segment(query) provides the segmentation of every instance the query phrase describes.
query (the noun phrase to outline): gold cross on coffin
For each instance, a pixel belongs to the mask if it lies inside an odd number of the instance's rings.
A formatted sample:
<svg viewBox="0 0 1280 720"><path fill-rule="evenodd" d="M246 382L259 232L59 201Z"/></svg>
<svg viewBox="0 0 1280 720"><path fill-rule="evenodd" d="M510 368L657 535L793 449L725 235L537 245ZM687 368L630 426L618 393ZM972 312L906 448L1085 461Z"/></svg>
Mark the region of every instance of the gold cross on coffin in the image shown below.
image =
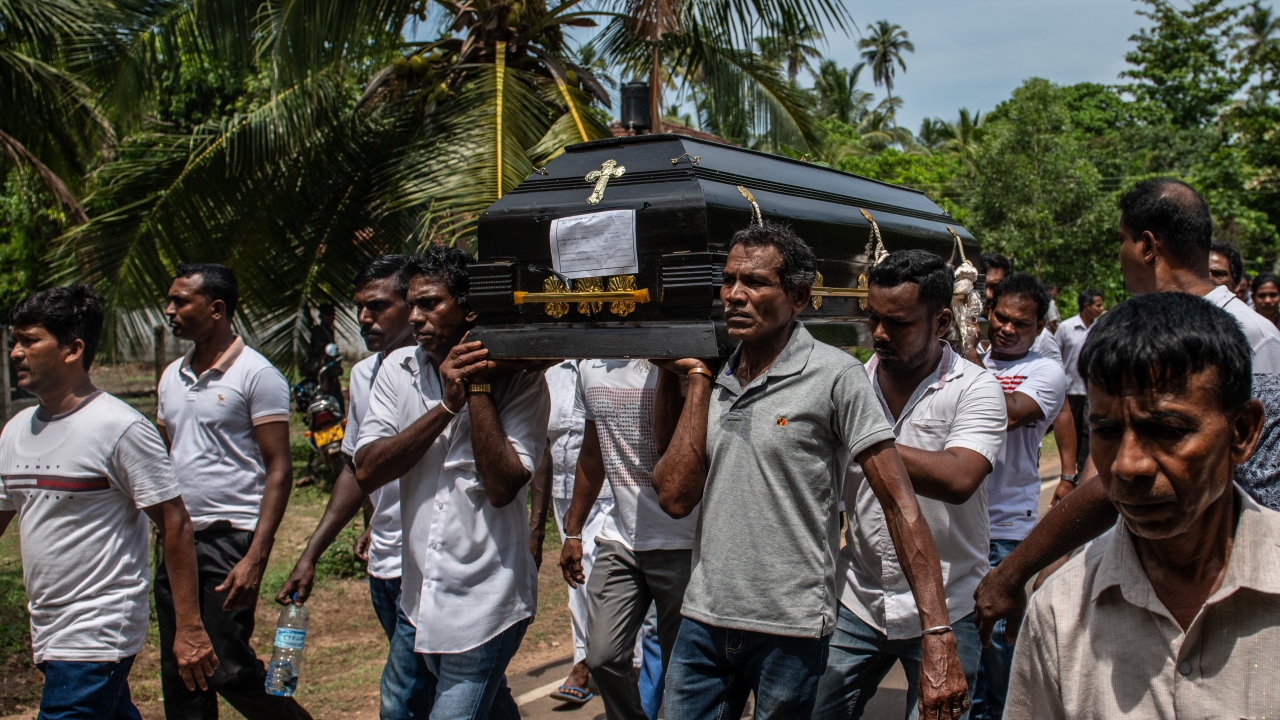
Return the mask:
<svg viewBox="0 0 1280 720"><path fill-rule="evenodd" d="M585 177L585 182L594 183L593 193L588 197L587 202L592 205L597 204L602 200L605 189L610 179L621 177L627 169L623 166L619 166L615 160L609 159L603 163L600 170L589 172Z"/></svg>

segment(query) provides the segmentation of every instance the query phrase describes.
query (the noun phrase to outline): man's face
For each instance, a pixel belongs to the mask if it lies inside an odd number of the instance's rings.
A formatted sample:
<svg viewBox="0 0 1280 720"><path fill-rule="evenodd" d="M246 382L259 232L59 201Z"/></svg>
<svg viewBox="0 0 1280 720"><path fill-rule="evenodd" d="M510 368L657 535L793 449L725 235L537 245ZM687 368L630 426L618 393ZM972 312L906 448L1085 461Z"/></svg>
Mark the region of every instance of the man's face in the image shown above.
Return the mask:
<svg viewBox="0 0 1280 720"><path fill-rule="evenodd" d="M1217 372L1211 368L1189 377L1182 388L1113 397L1093 382L1088 387L1091 454L1106 492L1134 534L1147 539L1163 539L1186 532L1213 502L1230 489L1234 465L1246 460L1251 452L1262 420L1259 406L1256 420L1223 410L1219 404Z"/></svg>
<svg viewBox="0 0 1280 720"><path fill-rule="evenodd" d="M937 339L944 335L951 322L951 311L948 307L931 314L919 300L919 285L909 282L890 288L873 285L868 290L868 327L872 334L874 349L883 369L891 373L908 373L919 369L934 359L934 350L939 347Z"/></svg>
<svg viewBox="0 0 1280 720"><path fill-rule="evenodd" d="M410 309L405 299L396 292L394 276L368 282L355 291L354 300L361 334L368 349L374 353L402 346L414 331L409 321Z"/></svg>
<svg viewBox="0 0 1280 720"><path fill-rule="evenodd" d="M1119 259L1127 291L1130 295L1139 296L1154 292L1154 269L1146 262L1144 244L1141 237L1135 238L1122 222L1118 229L1118 237L1120 244Z"/></svg>
<svg viewBox="0 0 1280 720"><path fill-rule="evenodd" d="M1232 286L1232 281L1229 262L1227 258L1219 253L1211 251L1209 257L1209 266L1210 278L1215 286ZM1234 287L1232 289L1234 293Z"/></svg>
<svg viewBox="0 0 1280 720"><path fill-rule="evenodd" d="M1258 290L1253 296L1255 307L1259 313L1274 321L1280 311L1280 288L1274 283L1268 282L1259 286Z"/></svg>
<svg viewBox="0 0 1280 720"><path fill-rule="evenodd" d="M748 343L756 342L790 325L809 300L808 288L804 285L791 293L784 292L779 274L782 263L782 254L773 246L747 247L739 244L729 252L723 272L723 284L720 290L728 333L732 339Z"/></svg>
<svg viewBox="0 0 1280 720"><path fill-rule="evenodd" d="M1091 323L1101 316L1105 310L1103 299L1101 296L1095 296L1090 304L1080 308L1080 312L1081 316Z"/></svg>
<svg viewBox="0 0 1280 720"><path fill-rule="evenodd" d="M82 362L81 356L84 346L83 342L77 339L66 345L60 345L55 337L41 324L12 328L15 344L9 355L10 361L16 370L18 387L39 397L47 389L58 386L67 374L79 370Z"/></svg>
<svg viewBox="0 0 1280 720"><path fill-rule="evenodd" d="M989 267L986 272L985 277L985 293L987 302L990 303L994 296L994 288L1005 278L1006 274L1003 268L993 267Z"/></svg>
<svg viewBox="0 0 1280 720"><path fill-rule="evenodd" d="M475 315L456 303L443 280L417 275L409 281L407 297L409 308L408 321L412 326L416 343L434 360L439 361L458 343L474 321Z"/></svg>
<svg viewBox="0 0 1280 720"><path fill-rule="evenodd" d="M1029 352L1036 338L1043 329L1045 321L1037 319L1037 306L1035 300L1019 295L1004 294L996 301L989 318L989 338L995 352L1000 356L1020 357Z"/></svg>
<svg viewBox="0 0 1280 720"><path fill-rule="evenodd" d="M209 297L201 292L203 276L196 275L174 279L168 294L168 304L165 310L172 332L176 337L194 340L209 333L215 324L225 316L225 305L220 301L211 302Z"/></svg>
<svg viewBox="0 0 1280 720"><path fill-rule="evenodd" d="M318 312L318 314L321 324L327 326L332 326L336 319L336 312L332 309L323 309Z"/></svg>

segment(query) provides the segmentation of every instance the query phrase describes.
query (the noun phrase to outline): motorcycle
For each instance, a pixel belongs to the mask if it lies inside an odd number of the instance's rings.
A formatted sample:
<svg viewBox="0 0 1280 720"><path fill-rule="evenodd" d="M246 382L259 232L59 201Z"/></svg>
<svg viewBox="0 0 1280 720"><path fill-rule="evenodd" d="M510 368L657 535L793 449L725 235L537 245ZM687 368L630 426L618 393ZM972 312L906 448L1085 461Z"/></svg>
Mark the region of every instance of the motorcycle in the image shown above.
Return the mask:
<svg viewBox="0 0 1280 720"><path fill-rule="evenodd" d="M304 485L314 481L314 462L317 455L323 459L335 480L345 466L346 459L341 449L344 436L344 411L339 380L342 373L338 345L331 343L325 347L326 363L318 374L319 382L309 379L294 385L292 389L292 398L295 411L304 415L308 429L304 433L311 451L306 479L300 484Z"/></svg>

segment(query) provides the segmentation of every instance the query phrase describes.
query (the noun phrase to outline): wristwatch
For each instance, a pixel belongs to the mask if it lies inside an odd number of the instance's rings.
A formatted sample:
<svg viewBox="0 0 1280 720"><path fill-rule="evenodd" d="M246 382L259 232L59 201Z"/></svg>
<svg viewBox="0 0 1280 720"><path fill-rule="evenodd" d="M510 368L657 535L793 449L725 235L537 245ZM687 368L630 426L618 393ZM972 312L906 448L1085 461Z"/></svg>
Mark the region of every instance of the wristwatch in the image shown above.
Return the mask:
<svg viewBox="0 0 1280 720"><path fill-rule="evenodd" d="M468 385L468 393L491 393L491 383L472 383Z"/></svg>
<svg viewBox="0 0 1280 720"><path fill-rule="evenodd" d="M1074 486L1078 486L1079 482L1079 473L1071 475L1062 474L1060 477L1061 481L1068 482Z"/></svg>

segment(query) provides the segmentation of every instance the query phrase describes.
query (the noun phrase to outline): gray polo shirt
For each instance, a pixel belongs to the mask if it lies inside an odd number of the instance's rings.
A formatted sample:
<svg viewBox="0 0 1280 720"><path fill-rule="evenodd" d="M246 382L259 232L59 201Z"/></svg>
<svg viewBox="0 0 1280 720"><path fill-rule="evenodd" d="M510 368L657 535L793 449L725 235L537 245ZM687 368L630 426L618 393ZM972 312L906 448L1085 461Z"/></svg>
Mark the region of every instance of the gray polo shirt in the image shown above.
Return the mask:
<svg viewBox="0 0 1280 720"><path fill-rule="evenodd" d="M796 324L789 342L772 366L744 388L732 373L742 350L740 346L717 374L709 410L707 443L709 467L682 613L685 617L715 626L791 636L821 637L834 631L838 594L835 569L839 543L838 505L846 462L874 444L895 438L862 365L847 353L814 340L801 323Z"/></svg>

